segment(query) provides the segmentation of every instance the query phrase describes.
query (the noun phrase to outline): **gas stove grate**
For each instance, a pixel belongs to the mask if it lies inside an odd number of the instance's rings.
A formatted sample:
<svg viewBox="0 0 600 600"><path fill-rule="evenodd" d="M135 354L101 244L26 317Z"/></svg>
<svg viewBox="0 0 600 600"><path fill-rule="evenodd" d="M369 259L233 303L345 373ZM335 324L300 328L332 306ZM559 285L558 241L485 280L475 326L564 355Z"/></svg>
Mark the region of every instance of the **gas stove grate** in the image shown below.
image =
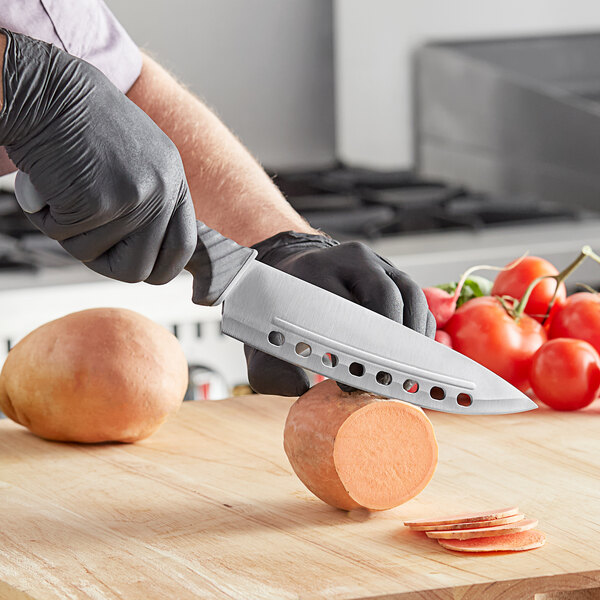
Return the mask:
<svg viewBox="0 0 600 600"><path fill-rule="evenodd" d="M586 218L588 212L530 198L500 198L474 192L463 187L423 179L411 171L384 172L340 166L332 169L274 174L275 181L289 201L314 227L322 229L341 239L357 238L374 239L401 234L453 230L479 230L485 228L528 223L545 223Z"/></svg>

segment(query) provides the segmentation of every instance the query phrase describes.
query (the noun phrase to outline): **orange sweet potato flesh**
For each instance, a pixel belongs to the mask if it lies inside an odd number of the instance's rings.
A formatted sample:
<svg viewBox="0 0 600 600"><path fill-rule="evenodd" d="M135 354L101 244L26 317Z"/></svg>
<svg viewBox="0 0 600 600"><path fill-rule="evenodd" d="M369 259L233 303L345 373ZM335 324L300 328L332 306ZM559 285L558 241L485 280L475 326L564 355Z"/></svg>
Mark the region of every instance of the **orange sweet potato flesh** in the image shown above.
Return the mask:
<svg viewBox="0 0 600 600"><path fill-rule="evenodd" d="M439 544L445 548L451 550L463 552L490 552L523 551L538 548L544 545L545 541L545 536L541 531L533 529L528 531L493 537L462 540L438 540Z"/></svg>
<svg viewBox="0 0 600 600"><path fill-rule="evenodd" d="M481 528L459 530L443 531L430 531L426 532L427 536L434 539L457 539L462 540L474 538L490 537L502 535L506 535L526 531L535 528L538 524L537 519L524 519L519 522L496 526Z"/></svg>
<svg viewBox="0 0 600 600"><path fill-rule="evenodd" d="M0 384L0 409L10 418L41 437L54 440L92 443L110 441L132 442L145 438L155 431L168 416L179 408L187 387L188 371L186 358L177 340L169 331L138 313L124 309L100 308L73 313L45 324L33 331L12 348L3 366Z"/></svg>
<svg viewBox="0 0 600 600"><path fill-rule="evenodd" d="M415 525L410 527L411 530L416 531L441 531L456 530L478 528L497 526L521 521L526 517L521 513L516 513L518 514L502 518L488 520L440 525Z"/></svg>
<svg viewBox="0 0 600 600"><path fill-rule="evenodd" d="M372 510L383 510L395 507L411 499L423 490L432 477L437 464L438 448L431 422L420 408L400 401L384 399L362 392L344 393L333 380L327 380L316 385L297 400L291 408L285 425L284 448L295 473L311 492L330 505L347 511L362 507Z"/></svg>
<svg viewBox="0 0 600 600"><path fill-rule="evenodd" d="M430 525L443 525L457 523L463 523L502 518L518 514L519 510L517 506L503 508L471 513L465 513L429 518L406 521L403 523L408 527Z"/></svg>

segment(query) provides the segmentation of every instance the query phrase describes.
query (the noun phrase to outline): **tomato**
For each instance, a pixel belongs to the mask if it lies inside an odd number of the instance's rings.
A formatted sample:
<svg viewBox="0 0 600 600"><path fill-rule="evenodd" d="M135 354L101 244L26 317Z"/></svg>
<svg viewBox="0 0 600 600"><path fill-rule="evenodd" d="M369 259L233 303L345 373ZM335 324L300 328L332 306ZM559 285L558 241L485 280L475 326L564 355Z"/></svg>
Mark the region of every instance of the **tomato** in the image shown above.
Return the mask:
<svg viewBox="0 0 600 600"><path fill-rule="evenodd" d="M435 340L449 347L452 347L452 341L450 335L445 331L439 328L436 332L435 336Z"/></svg>
<svg viewBox="0 0 600 600"><path fill-rule="evenodd" d="M483 365L496 373L523 392L529 388L529 373L532 357L538 349L547 339L546 332L536 320L525 314L517 321L510 316L497 298L486 296L467 301L455 313L445 328L451 337L453 348Z"/></svg>
<svg viewBox="0 0 600 600"><path fill-rule="evenodd" d="M600 296L594 293L586 292L581 292L569 296L564 305L554 316L550 325L549 338L561 338L566 337L584 340L590 343L600 354Z"/></svg>
<svg viewBox="0 0 600 600"><path fill-rule="evenodd" d="M492 287L491 295L502 296L509 296L518 300L522 298L528 287L536 278L546 275L557 275L558 271L550 262L542 258L533 256L527 256L519 261L516 265L508 270L499 272ZM535 286L525 308L525 312L540 322L542 321L548 309L549 303L556 288L556 281L552 279L547 279L540 282ZM566 293L566 286L561 282L554 304L560 306L565 303ZM505 266L508 267L518 261L514 261Z"/></svg>
<svg viewBox="0 0 600 600"><path fill-rule="evenodd" d="M545 343L533 356L530 378L531 385L537 397L546 404L557 410L577 410L590 404L596 397L600 388L600 357L597 351L587 342L580 340L564 338L556 338Z"/></svg>

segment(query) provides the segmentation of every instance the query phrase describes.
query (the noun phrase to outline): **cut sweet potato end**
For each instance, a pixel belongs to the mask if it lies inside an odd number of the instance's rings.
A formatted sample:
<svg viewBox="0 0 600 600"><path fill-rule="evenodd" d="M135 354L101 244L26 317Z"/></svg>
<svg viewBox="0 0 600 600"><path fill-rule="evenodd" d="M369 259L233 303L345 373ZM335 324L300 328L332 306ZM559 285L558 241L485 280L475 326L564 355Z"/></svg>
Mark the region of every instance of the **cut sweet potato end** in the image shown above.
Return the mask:
<svg viewBox="0 0 600 600"><path fill-rule="evenodd" d="M474 522L502 518L518 514L519 510L517 506L503 508L472 513L465 513L434 518L429 518L406 521L403 524L409 527L423 525L444 525L448 524Z"/></svg>
<svg viewBox="0 0 600 600"><path fill-rule="evenodd" d="M416 525L408 527L413 531L421 531L425 532L430 531L443 531L454 530L471 529L495 526L519 522L525 518L525 515L521 513L517 513L517 514L506 517L495 519L471 522L446 524L447 525Z"/></svg>
<svg viewBox="0 0 600 600"><path fill-rule="evenodd" d="M414 497L424 489L431 479L437 464L438 448L431 422L420 408L403 402L390 400L373 402L354 412L341 426L336 437L334 451L334 464L341 482L351 498L359 504L371 510L385 510L399 505Z"/></svg>
<svg viewBox="0 0 600 600"><path fill-rule="evenodd" d="M513 551L513 552L530 550L543 546L546 538L543 532L534 529L528 531L487 538L479 538L463 540L447 540L439 539L438 542L441 546L447 549L462 552L500 552Z"/></svg>

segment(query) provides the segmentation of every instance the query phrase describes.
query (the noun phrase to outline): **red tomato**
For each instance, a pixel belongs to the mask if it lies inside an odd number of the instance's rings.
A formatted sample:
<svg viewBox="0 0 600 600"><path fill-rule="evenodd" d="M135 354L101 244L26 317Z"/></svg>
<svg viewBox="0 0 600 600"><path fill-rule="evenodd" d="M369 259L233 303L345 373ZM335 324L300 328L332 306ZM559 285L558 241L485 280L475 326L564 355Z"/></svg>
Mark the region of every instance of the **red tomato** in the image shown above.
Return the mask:
<svg viewBox="0 0 600 600"><path fill-rule="evenodd" d="M492 287L491 295L512 297L518 300L522 298L529 285L538 277L546 275L557 275L558 271L552 264L543 258L528 255L512 268L508 270L499 272ZM532 293L525 308L526 313L541 322L547 311L549 303L556 288L556 281L552 279L547 279L538 283ZM555 306L564 304L566 296L566 285L561 284L555 300ZM506 266L508 267L518 261L513 261Z"/></svg>
<svg viewBox="0 0 600 600"><path fill-rule="evenodd" d="M436 332L435 336L435 340L442 344L452 348L452 341L450 335L445 331L439 328Z"/></svg>
<svg viewBox="0 0 600 600"><path fill-rule="evenodd" d="M580 340L564 338L556 338L545 343L533 356L530 378L531 385L537 397L552 408L558 410L577 410L590 404L596 397L600 388L600 357L594 348L587 342Z"/></svg>
<svg viewBox="0 0 600 600"><path fill-rule="evenodd" d="M496 298L489 296L470 299L458 309L445 328L451 337L453 348L488 368L522 391L526 391L529 386L529 372L532 358L536 351L547 339L546 332L536 320L524 314L518 322L511 317Z"/></svg>
<svg viewBox="0 0 600 600"><path fill-rule="evenodd" d="M600 354L600 295L588 292L581 292L569 296L564 305L554 316L550 325L549 338L561 338L566 337L584 340L590 343Z"/></svg>

